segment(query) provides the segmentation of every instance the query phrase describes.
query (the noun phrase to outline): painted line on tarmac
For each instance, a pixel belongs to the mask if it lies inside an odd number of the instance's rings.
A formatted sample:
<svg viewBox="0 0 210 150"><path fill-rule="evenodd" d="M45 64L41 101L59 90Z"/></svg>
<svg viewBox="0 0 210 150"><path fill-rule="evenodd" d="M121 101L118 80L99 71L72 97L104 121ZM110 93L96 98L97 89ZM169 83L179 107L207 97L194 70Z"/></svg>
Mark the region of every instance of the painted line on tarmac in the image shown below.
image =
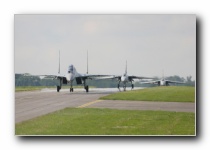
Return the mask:
<svg viewBox="0 0 210 150"><path fill-rule="evenodd" d="M96 100L91 102L90 102L77 107L78 108L83 108L93 104L96 103L103 101L104 100Z"/></svg>

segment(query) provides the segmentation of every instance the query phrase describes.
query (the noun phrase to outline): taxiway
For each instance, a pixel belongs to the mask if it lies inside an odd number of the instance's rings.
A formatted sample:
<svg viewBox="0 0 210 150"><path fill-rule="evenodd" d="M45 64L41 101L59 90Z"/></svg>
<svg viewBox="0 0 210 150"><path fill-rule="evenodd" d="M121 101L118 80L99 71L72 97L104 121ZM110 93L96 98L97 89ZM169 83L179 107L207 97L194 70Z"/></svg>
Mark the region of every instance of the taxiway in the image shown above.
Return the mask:
<svg viewBox="0 0 210 150"><path fill-rule="evenodd" d="M114 100L97 100L101 97L113 93L118 92L117 89L108 88L106 89L91 89L89 93L87 93L82 89L76 89L72 94L67 90L63 89L61 92L57 93L56 90L46 89L41 90L43 91L23 92L15 92L15 123L21 122L27 120L46 114L69 107L86 108L105 108L116 109L139 110L161 110L166 111L189 112L195 112L195 103L190 103L168 102L154 102L136 101Z"/></svg>

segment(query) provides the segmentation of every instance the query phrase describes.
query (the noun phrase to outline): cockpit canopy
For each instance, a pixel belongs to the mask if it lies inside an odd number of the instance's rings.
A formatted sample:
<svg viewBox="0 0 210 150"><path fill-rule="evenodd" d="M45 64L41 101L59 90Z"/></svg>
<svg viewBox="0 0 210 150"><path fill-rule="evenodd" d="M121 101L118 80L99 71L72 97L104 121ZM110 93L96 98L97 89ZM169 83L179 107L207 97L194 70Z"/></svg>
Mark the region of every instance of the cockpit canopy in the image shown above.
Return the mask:
<svg viewBox="0 0 210 150"><path fill-rule="evenodd" d="M68 73L73 73L73 65L70 65L68 68Z"/></svg>

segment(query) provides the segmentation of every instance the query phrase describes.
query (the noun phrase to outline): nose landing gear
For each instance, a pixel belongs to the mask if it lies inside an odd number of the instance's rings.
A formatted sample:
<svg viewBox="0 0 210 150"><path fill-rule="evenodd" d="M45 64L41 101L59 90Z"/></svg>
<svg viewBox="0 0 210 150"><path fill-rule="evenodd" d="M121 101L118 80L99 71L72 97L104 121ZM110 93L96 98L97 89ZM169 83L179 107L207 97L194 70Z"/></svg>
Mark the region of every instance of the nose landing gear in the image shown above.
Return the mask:
<svg viewBox="0 0 210 150"><path fill-rule="evenodd" d="M131 88L132 86L131 90L135 87L133 86L135 85L131 84Z"/></svg>
<svg viewBox="0 0 210 150"><path fill-rule="evenodd" d="M73 89L72 82L70 82L70 92L73 92Z"/></svg>
<svg viewBox="0 0 210 150"><path fill-rule="evenodd" d="M126 85L124 83L123 88L125 92L126 90Z"/></svg>
<svg viewBox="0 0 210 150"><path fill-rule="evenodd" d="M70 88L70 92L73 92L73 88Z"/></svg>

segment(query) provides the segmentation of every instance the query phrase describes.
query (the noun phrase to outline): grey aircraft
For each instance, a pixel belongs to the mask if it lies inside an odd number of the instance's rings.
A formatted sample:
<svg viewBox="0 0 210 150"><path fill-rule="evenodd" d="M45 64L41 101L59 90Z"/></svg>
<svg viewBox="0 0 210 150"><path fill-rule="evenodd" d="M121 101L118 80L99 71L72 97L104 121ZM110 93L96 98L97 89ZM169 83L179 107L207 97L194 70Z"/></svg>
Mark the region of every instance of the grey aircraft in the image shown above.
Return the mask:
<svg viewBox="0 0 210 150"><path fill-rule="evenodd" d="M77 85L78 84L83 84L84 86L84 90L85 88L86 92L89 92L89 88L87 84L86 86L86 80L89 79L93 79L99 77L104 77L109 75L94 75L88 74L88 64L87 67L87 72L86 74L82 74L77 72L75 66L71 64L70 66L69 64L68 70L66 75L64 75L60 74L60 50L59 52L59 65L58 74L56 75L39 75L41 76L45 76L45 78L51 78L58 79L59 81L59 85L57 87L57 91L58 93L61 89L63 84L70 84L70 92L73 92L73 85L72 85L74 80L76 80ZM87 58L87 63L88 61L88 56Z"/></svg>
<svg viewBox="0 0 210 150"><path fill-rule="evenodd" d="M131 91L134 87L134 84L133 83L134 79L155 79L153 78L147 77L137 76L131 75L131 76L127 74L127 62L126 60L126 64L125 73L122 75L114 75L107 77L102 77L98 79L117 79L118 83L117 88L118 86L119 91L120 89L120 84L122 81L124 91L126 91L126 85L129 81L131 84Z"/></svg>

